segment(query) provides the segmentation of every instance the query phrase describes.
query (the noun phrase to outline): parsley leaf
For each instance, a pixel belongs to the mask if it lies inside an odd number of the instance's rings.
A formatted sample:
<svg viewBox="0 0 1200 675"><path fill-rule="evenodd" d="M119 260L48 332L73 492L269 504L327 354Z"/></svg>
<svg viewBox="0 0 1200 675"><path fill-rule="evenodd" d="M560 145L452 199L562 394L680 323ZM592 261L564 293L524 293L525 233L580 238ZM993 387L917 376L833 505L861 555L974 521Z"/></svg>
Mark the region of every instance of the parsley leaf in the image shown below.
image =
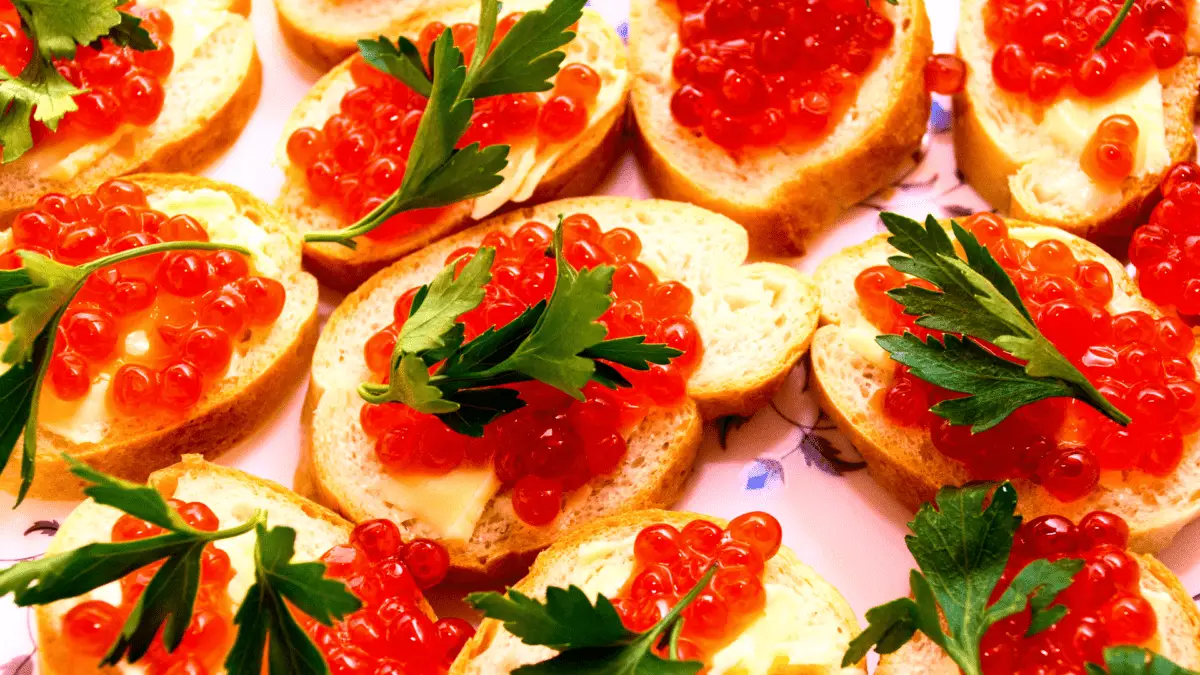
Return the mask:
<svg viewBox="0 0 1200 675"><path fill-rule="evenodd" d="M34 342L50 322L55 314L73 298L87 277L88 270L63 264L35 252L19 251L24 271L32 283L23 291L10 296L5 307L12 315L12 337L1 357L5 363L15 364L29 359L34 347Z"/></svg>
<svg viewBox="0 0 1200 675"><path fill-rule="evenodd" d="M262 673L265 652L270 675L306 674L325 675L329 670L319 650L293 616L288 603L326 626L361 608L361 601L340 582L324 577L325 566L319 562L291 563L295 550L295 530L288 527L267 528L260 521L256 526L257 537L255 549L255 582L249 589L234 619L238 629L237 637L224 665L228 673Z"/></svg>
<svg viewBox="0 0 1200 675"><path fill-rule="evenodd" d="M958 256L947 233L931 215L924 225L896 214L884 213L881 217L891 236L888 242L903 254L889 258L891 267L935 284L937 291L910 285L890 291L888 295L904 306L904 313L919 316L915 323L926 328L960 334L992 343L1025 363L1023 369L1028 378L1007 393L983 396L977 378L985 372L1000 380L1011 371L1002 357L947 342L943 354L946 359L959 359L958 367L937 368L931 361L940 357L928 346L922 351L924 370L931 383L971 395L934 408L941 417L973 420L973 431L981 431L996 425L1023 404L1051 396L1068 396L1082 400L1120 424L1128 424L1131 419L1106 399L1092 383L1037 329L1006 272L970 232L951 221L953 234L968 256L966 262ZM876 340L883 347L906 348L917 354L920 344L888 337ZM969 363L975 372L974 387L955 389L952 383L967 387L959 368ZM983 366L987 358L999 362L989 369ZM1042 380L1046 386L1036 388L1032 380Z"/></svg>
<svg viewBox="0 0 1200 675"><path fill-rule="evenodd" d="M557 50L571 41L576 36L568 29L582 17L585 0L553 0L543 9L529 11L516 22L506 36L470 75L466 86L468 96L476 98L507 94L550 90L553 86L552 80L565 57L565 53ZM485 0L485 8L496 3ZM494 14L490 25L495 26Z"/></svg>
<svg viewBox="0 0 1200 675"><path fill-rule="evenodd" d="M1070 585L1073 576L1082 566L1081 560L1065 559L1056 561L1036 560L1025 566L994 605L988 602L1006 566L1020 518L1014 515L1017 501L1015 489L1007 481L996 487L990 484L942 488L936 498L936 507L925 503L909 525L912 534L906 537L906 544L920 568L909 573L912 598L901 598L867 611L868 627L852 641L843 659L843 668L858 662L873 648L880 654L895 652L919 630L944 650L966 675L981 675L980 643L989 626L1030 606L1033 616L1029 634L1048 628L1064 615L1064 608L1050 605L1059 593ZM942 630L939 615L944 618L949 631Z"/></svg>
<svg viewBox="0 0 1200 675"><path fill-rule="evenodd" d="M0 142L3 146L3 163L16 160L33 147L31 119L42 122L51 129L55 129L64 115L77 109L73 97L81 91L60 75L52 66L35 55L19 77L14 77L0 67L0 117Z"/></svg>
<svg viewBox="0 0 1200 675"><path fill-rule="evenodd" d="M581 589L573 586L566 589L554 587L547 588L545 602L538 602L510 588L506 594L491 592L470 594L466 600L488 617L504 621L504 628L527 644L548 646L560 653L544 662L518 667L513 673L524 675L693 675L703 669L703 663L660 658L650 651L678 626L683 611L707 586L716 570L714 566L709 568L693 588L657 623L644 633L633 633L624 628L610 600L600 594L593 606Z"/></svg>
<svg viewBox="0 0 1200 675"><path fill-rule="evenodd" d="M197 531L171 512L164 498L153 489L104 475L64 455L76 475L93 483L84 491L96 502L142 516L151 516L167 533L146 539L117 543L94 543L59 554L16 564L0 572L0 596L12 593L17 606L40 605L80 595L117 580L149 564L163 561L123 626L116 642L100 663L113 665L124 658L133 663L146 654L160 628L168 652L177 648L190 621L199 583L201 554L207 544L249 532L261 518L261 513L239 526L213 532Z"/></svg>
<svg viewBox="0 0 1200 675"><path fill-rule="evenodd" d="M1195 671L1179 666L1165 657L1140 647L1132 646L1115 646L1104 649L1105 667L1089 663L1086 667L1088 675L1198 675Z"/></svg>
<svg viewBox="0 0 1200 675"><path fill-rule="evenodd" d="M384 36L380 36L375 40L359 40L357 44L362 58L373 67L394 77L419 94L429 98L432 84L417 46L410 39L400 36L394 44Z"/></svg>
<svg viewBox="0 0 1200 675"><path fill-rule="evenodd" d="M457 318L483 302L485 285L490 279L494 250L482 247L454 278L455 262L445 267L430 284L418 290L410 315L397 340L388 384L364 383L359 386L360 397L371 403L400 402L420 412L437 414L446 425L464 435L483 436L485 424L524 405L515 390L502 386L532 380L541 381L582 400L582 387L593 380L607 387L631 386L615 367L598 359L639 370L647 370L650 363L667 363L682 352L662 344L646 344L644 335L605 341L605 328L596 321L610 307L613 266L599 266L593 270L576 271L562 253L563 226L560 218L553 245L557 269L556 285L549 302L539 302L502 328L492 327L464 344L464 328ZM428 368L440 362L431 375Z"/></svg>
<svg viewBox="0 0 1200 675"><path fill-rule="evenodd" d="M153 51L158 49L158 45L154 42L147 30L141 26L142 19L131 14L120 12L120 22L111 29L107 36L112 43L121 46L126 46L139 51Z"/></svg>
<svg viewBox="0 0 1200 675"><path fill-rule="evenodd" d="M108 34L111 28L119 24L121 20L117 0L14 0L13 4L23 16L36 37L37 47L46 58L57 57L74 57L77 44L88 44Z"/></svg>

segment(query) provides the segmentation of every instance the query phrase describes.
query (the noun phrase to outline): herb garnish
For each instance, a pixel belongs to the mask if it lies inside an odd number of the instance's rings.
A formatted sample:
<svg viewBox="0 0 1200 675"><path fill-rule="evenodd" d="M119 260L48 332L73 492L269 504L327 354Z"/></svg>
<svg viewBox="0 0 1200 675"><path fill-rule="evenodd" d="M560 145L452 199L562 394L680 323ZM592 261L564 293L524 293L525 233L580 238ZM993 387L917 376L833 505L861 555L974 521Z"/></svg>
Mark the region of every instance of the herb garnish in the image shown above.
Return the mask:
<svg viewBox="0 0 1200 675"><path fill-rule="evenodd" d="M935 284L937 290L910 285L889 291L888 295L902 305L906 314L919 316L916 325L948 333L941 341L931 336L924 341L912 334L878 336L876 342L920 379L969 396L945 400L933 406L931 411L957 425L971 425L973 433L990 429L1022 406L1050 397L1071 397L1084 401L1121 425L1128 424L1131 419L1106 399L1084 375L1039 331L1008 274L972 234L951 220L952 230L967 259L961 260L944 228L930 215L923 228L918 222L890 212L880 216L891 235L887 241L903 254L887 259L892 268ZM992 343L1025 363L1021 366L987 351L973 341L950 335L954 333Z"/></svg>
<svg viewBox="0 0 1200 675"><path fill-rule="evenodd" d="M33 147L31 117L54 132L64 115L77 109L73 97L83 92L55 70L54 58L74 58L77 46L91 44L103 38L110 38L114 43L141 51L158 49L148 32L140 26L141 19L116 9L124 0L59 0L53 3L42 0L12 0L12 5L20 16L23 29L34 45L29 63L20 74L9 73L0 66L0 142L3 146L3 163L16 160Z"/></svg>
<svg viewBox="0 0 1200 675"><path fill-rule="evenodd" d="M651 363L664 364L683 353L663 344L646 344L644 336L605 340L606 329L596 321L611 305L613 267L606 264L576 272L563 255L563 227L561 218L554 237L553 251L557 267L556 283L549 302L541 301L501 328L492 327L465 344L464 326L457 317L477 307L484 299L484 286L490 280L494 249L481 247L455 277L456 260L441 270L431 283L418 289L409 317L397 338L388 384L365 383L359 386L360 397L371 403L400 402L420 412L435 414L455 432L480 437L487 423L524 405L516 390L502 386L537 379L582 401L582 387L592 380L612 389L632 386L609 362L644 371ZM431 376L429 367L442 362Z"/></svg>
<svg viewBox="0 0 1200 675"><path fill-rule="evenodd" d="M1015 515L1017 493L1008 481L998 485L991 484L941 488L936 498L936 507L925 503L908 526L913 534L906 536L906 544L920 568L909 573L912 598L901 598L867 610L868 627L852 641L842 661L843 668L858 662L873 648L881 655L896 651L920 631L947 653L966 675L981 675L980 643L989 626L1029 607L1033 613L1028 635L1047 629L1064 616L1067 607L1051 604L1057 595L1071 584L1073 575L1082 568L1082 560L1064 559L1052 562L1040 558L1027 564L993 605L988 602L1004 571L1021 518ZM949 631L942 630L939 617L944 618Z"/></svg>
<svg viewBox="0 0 1200 675"><path fill-rule="evenodd" d="M353 225L341 230L307 233L306 242L334 242L355 249L355 238L372 230L397 214L418 209L445 206L486 194L504 181L500 173L507 165L508 145L493 145L483 148L478 142L457 150L455 146L468 129L476 98L549 90L565 54L557 50L575 37L569 28L580 19L586 0L552 0L545 9L529 11L515 23L507 35L490 51L499 11L498 0L483 0L475 50L471 64L467 67L448 27L434 43L429 56L433 76L428 73L416 45L401 36L394 45L385 38L359 41L360 53L369 64L397 78L429 99L415 135L401 187L382 204Z"/></svg>
<svg viewBox="0 0 1200 675"><path fill-rule="evenodd" d="M1135 4L1135 0L1126 0L1106 30L1097 41L1094 46L1094 50L1099 50L1108 44L1115 35Z"/></svg>
<svg viewBox="0 0 1200 675"><path fill-rule="evenodd" d="M1103 655L1105 662L1104 667L1090 663L1086 665L1087 675L1197 675L1196 671L1181 667L1168 659L1143 648L1132 646L1116 646L1106 648Z"/></svg>
<svg viewBox="0 0 1200 675"><path fill-rule="evenodd" d="M713 565L697 583L660 621L643 633L634 633L626 629L609 599L600 593L593 605L581 589L573 585L568 588L550 587L546 589L546 602L540 602L510 588L505 595L495 592L473 593L467 596L467 602L483 612L485 617L503 621L506 630L527 644L547 646L560 653L541 663L522 666L512 672L521 675L693 675L705 667L701 662L676 660L674 646L682 620L682 612L707 586L717 568ZM664 635L668 636L671 659L662 659L651 651L662 643Z"/></svg>
<svg viewBox="0 0 1200 675"><path fill-rule="evenodd" d="M93 272L135 258L178 250L228 250L250 255L250 251L241 246L212 242L174 241L153 244L112 254L78 266L67 265L30 251L18 251L23 267L13 270L0 270L0 324L11 324L12 336L0 359L11 367L0 375L0 471L6 466L19 438L24 434L21 474L22 479L15 506L23 501L33 480L35 469L39 396L53 352L57 328L70 303Z"/></svg>

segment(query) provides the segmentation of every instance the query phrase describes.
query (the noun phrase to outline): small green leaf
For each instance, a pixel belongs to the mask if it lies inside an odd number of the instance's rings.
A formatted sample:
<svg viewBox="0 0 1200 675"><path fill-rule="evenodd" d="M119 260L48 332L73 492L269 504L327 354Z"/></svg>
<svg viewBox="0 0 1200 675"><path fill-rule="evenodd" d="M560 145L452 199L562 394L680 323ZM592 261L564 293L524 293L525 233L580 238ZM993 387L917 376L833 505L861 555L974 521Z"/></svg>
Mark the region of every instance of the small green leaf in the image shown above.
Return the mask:
<svg viewBox="0 0 1200 675"><path fill-rule="evenodd" d="M456 278L454 265L447 265L435 276L419 306L414 302L414 310L402 327L396 346L397 353L419 354L446 345L445 337L457 323L459 316L478 307L485 297L484 287L491 279L491 269L495 254L494 248L483 247L478 250L466 264Z"/></svg>
<svg viewBox="0 0 1200 675"><path fill-rule="evenodd" d="M671 359L681 356L684 352L661 343L646 343L646 336L639 335L605 340L589 347L581 352L581 356L593 359L601 359L637 370L648 370L650 364L668 364Z"/></svg>
<svg viewBox="0 0 1200 675"><path fill-rule="evenodd" d="M1082 567L1083 561L1076 559L1062 559L1052 562L1042 559L1031 562L1022 569L1002 595L988 610L987 618L989 625L1024 610L1028 604L1032 612L1031 623L1025 635L1033 635L1049 628L1066 614L1067 608L1061 605L1051 606L1057 595L1071 585L1074 576Z"/></svg>
<svg viewBox="0 0 1200 675"><path fill-rule="evenodd" d="M88 44L108 34L113 27L120 24L122 18L116 8L118 3L112 0L17 0L13 3L26 11L22 15L28 20L39 50L45 58L60 57L74 58L77 44Z"/></svg>
<svg viewBox="0 0 1200 675"><path fill-rule="evenodd" d="M917 605L908 597L898 599L872 608L866 611L867 628L851 641L841 663L841 667L846 668L858 663L874 648L876 652L882 655L894 652L910 640L916 631L917 623Z"/></svg>
<svg viewBox="0 0 1200 675"><path fill-rule="evenodd" d="M479 438L484 435L485 426L499 417L520 409L526 405L516 390L503 387L490 387L485 389L457 391L454 395L454 401L460 407L452 412L437 414L437 417L451 429L463 435Z"/></svg>
<svg viewBox="0 0 1200 675"><path fill-rule="evenodd" d="M79 269L59 263L40 254L21 250L19 254L34 288L12 295L7 301L7 310L15 315L11 322L13 335L2 356L4 363L15 364L31 358L35 341L50 321L70 300L78 292L87 275Z"/></svg>
<svg viewBox="0 0 1200 675"><path fill-rule="evenodd" d="M128 514L169 530L180 532L194 532L195 530L185 522L156 489L111 476L98 471L64 453L63 458L70 466L73 474L89 483L84 489L84 494L93 499L96 503L117 508Z"/></svg>
<svg viewBox="0 0 1200 675"><path fill-rule="evenodd" d="M120 12L120 23L112 27L107 37L114 45L129 47L138 51L154 51L159 48L148 32L142 25L142 19L128 13Z"/></svg>
<svg viewBox="0 0 1200 675"><path fill-rule="evenodd" d="M575 35L568 29L580 19L587 0L552 0L544 9L527 11L471 74L466 87L466 95L476 98L524 92L549 91L553 86L552 80L566 55L557 50L572 40Z"/></svg>
<svg viewBox="0 0 1200 675"><path fill-rule="evenodd" d="M610 601L602 595L598 596L594 605L580 588L572 585L565 589L557 587L547 587L545 602L540 602L525 595L514 589L509 589L506 595L493 592L473 593L467 596L467 602L490 618L503 621L507 631L529 645L543 645L560 651L569 648L596 647L630 639L634 636L624 626Z"/></svg>
<svg viewBox="0 0 1200 675"><path fill-rule="evenodd" d="M385 37L380 36L375 40L362 39L357 42L360 55L371 66L398 79L415 92L426 97L430 96L431 84L422 56L414 43L406 37L398 37L395 45Z"/></svg>
<svg viewBox="0 0 1200 675"><path fill-rule="evenodd" d="M1104 649L1105 668L1094 664L1087 664L1087 675L1198 675L1197 672L1177 665L1165 657L1140 647L1132 646L1115 646Z"/></svg>
<svg viewBox="0 0 1200 675"><path fill-rule="evenodd" d="M190 622L199 584L203 551L208 542L203 539L195 539L167 559L151 579L124 623L116 641L101 661L101 665L115 665L125 657L131 663L140 660L150 648L161 626L163 643L168 651L174 651L179 645Z"/></svg>

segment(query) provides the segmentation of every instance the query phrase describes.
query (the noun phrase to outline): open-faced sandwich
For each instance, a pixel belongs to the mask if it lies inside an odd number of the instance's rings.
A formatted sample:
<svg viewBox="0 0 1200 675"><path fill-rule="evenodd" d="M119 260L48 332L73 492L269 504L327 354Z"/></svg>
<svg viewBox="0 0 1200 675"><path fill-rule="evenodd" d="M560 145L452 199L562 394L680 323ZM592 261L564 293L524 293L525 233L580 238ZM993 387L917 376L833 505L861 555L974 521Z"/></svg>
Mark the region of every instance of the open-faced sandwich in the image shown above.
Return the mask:
<svg viewBox="0 0 1200 675"><path fill-rule="evenodd" d="M744 229L722 216L680 203L611 197L564 200L506 214L414 253L374 276L335 309L319 341L312 371L311 476L319 499L355 521L389 517L413 535L442 540L457 570L496 576L523 570L535 553L581 525L604 515L672 504L681 489L699 446L701 421L723 415L748 414L767 403L807 347L816 322L816 290L805 276L775 263L744 263L749 245Z"/></svg>
<svg viewBox="0 0 1200 675"><path fill-rule="evenodd" d="M922 73L932 46L929 23L922 0L862 2L744 3L739 0L634 0L631 9L631 64L634 75L632 102L640 136L639 155L647 169L644 175L659 196L690 202L729 216L749 229L754 248L767 251L802 250L808 234L830 225L843 210L885 186L919 147L931 108Z"/></svg>
<svg viewBox="0 0 1200 675"><path fill-rule="evenodd" d="M251 114L261 87L261 70L247 13L250 3L234 0L143 0L115 6L110 0L89 0L69 6L23 0L0 1L0 64L22 87L19 94L4 94L3 164L0 168L0 215L10 215L48 193L75 193L112 178L137 171L187 171L203 165L235 140ZM51 20L60 12L90 19L74 23Z"/></svg>
<svg viewBox="0 0 1200 675"><path fill-rule="evenodd" d="M967 68L966 85L955 101L954 138L959 167L973 188L998 209L1016 218L1056 226L1086 238L1127 237L1170 164L1195 156L1193 129L1197 98L1200 93L1200 31L1195 30L1200 12L1190 0L1135 0L1126 14L1120 3L1088 2L1025 5L1001 0L964 0L960 6L957 49Z"/></svg>
<svg viewBox="0 0 1200 675"><path fill-rule="evenodd" d="M783 533L778 520L763 512L746 513L727 522L693 513L645 510L602 519L570 533L539 555L529 574L504 594L478 593L467 597L487 617L449 670L456 675L506 673L536 664L548 669L534 672L705 672L714 675L781 675L785 673L866 674L866 660L839 667L850 641L859 629L854 613L841 595L781 543ZM556 636L543 629L553 621L564 627Z"/></svg>
<svg viewBox="0 0 1200 675"><path fill-rule="evenodd" d="M277 156L286 178L276 205L310 236L305 248L306 265L325 283L346 291L402 256L509 205L585 194L601 179L618 153L630 79L624 47L614 30L593 10L584 10L582 0L521 0L503 5L503 16L490 15L489 31L481 31L479 2L460 0L440 5L431 13L413 13L387 33L400 36L395 47L386 39L362 42L358 51L323 77L292 112ZM430 170L430 137L445 138L459 150L477 142L481 158L491 158L507 147L507 164L500 163L496 181L459 199L398 212L393 207L404 193L420 187L411 173ZM447 79L440 79L429 54L442 32L451 36L470 72L453 76L454 60L446 60ZM336 230L370 223L352 250L340 244ZM473 178L465 161L453 168L463 174L447 182L469 183ZM491 49L476 46L486 36ZM485 10L496 11L496 3L484 3Z"/></svg>
<svg viewBox="0 0 1200 675"><path fill-rule="evenodd" d="M0 236L0 278L2 367L0 390L6 398L0 455L7 463L0 486L11 491L45 498L78 498L80 485L60 453L124 478L143 481L150 472L174 463L185 453L217 454L239 441L277 410L306 369L316 337L317 283L301 269L301 239L279 213L239 188L201 178L164 174L143 174L107 181L88 193L44 195ZM16 444L22 444L21 461L11 454Z"/></svg>

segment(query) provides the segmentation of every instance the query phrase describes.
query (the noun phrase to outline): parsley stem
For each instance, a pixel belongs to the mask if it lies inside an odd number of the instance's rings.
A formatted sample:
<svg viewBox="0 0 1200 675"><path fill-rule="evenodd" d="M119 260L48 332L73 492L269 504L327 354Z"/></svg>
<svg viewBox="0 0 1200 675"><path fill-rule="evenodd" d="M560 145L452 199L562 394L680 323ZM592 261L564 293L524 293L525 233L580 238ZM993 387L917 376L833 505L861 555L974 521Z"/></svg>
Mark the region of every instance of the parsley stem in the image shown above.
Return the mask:
<svg viewBox="0 0 1200 675"><path fill-rule="evenodd" d="M641 639L646 639L652 644L656 644L664 631L675 624L679 619L683 611L704 591L715 574L717 568L715 564L710 566L704 575L699 579L695 585L662 619L643 635Z"/></svg>
<svg viewBox="0 0 1200 675"><path fill-rule="evenodd" d="M103 268L140 257L166 252L180 250L229 250L251 256L250 250L239 245L217 242L185 241L162 242L115 253L80 266L88 274Z"/></svg>
<svg viewBox="0 0 1200 675"><path fill-rule="evenodd" d="M678 642L684 623L684 619L681 619L672 627L669 638L669 658L672 660L679 660Z"/></svg>
<svg viewBox="0 0 1200 675"><path fill-rule="evenodd" d="M1094 46L1094 50L1099 50L1108 44L1114 36L1133 7L1135 0L1125 0L1123 5L1106 30L1097 41Z"/></svg>

